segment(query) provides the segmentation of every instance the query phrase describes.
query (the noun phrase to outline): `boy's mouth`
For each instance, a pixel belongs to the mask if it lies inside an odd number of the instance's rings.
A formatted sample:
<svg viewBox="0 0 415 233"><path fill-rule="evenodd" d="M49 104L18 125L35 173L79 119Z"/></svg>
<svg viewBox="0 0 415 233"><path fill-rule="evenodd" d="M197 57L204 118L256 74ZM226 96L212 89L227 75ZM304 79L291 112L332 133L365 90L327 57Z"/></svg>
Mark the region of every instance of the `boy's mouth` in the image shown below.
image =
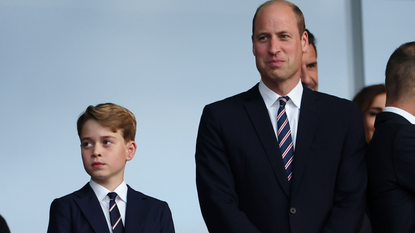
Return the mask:
<svg viewBox="0 0 415 233"><path fill-rule="evenodd" d="M94 162L93 164L92 162L92 167L98 168L99 167L103 166L104 164L105 163L98 162Z"/></svg>

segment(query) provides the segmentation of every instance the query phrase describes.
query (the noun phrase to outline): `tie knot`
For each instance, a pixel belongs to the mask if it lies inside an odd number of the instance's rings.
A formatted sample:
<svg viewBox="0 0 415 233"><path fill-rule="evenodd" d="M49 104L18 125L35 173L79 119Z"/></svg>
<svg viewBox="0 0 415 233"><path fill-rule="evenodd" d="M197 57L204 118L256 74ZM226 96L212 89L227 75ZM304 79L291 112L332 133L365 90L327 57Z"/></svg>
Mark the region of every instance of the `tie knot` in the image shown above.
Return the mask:
<svg viewBox="0 0 415 233"><path fill-rule="evenodd" d="M284 97L279 97L280 107L283 107L284 108L286 104L289 99L289 97L287 96L282 96Z"/></svg>
<svg viewBox="0 0 415 233"><path fill-rule="evenodd" d="M113 192L109 192L107 195L109 196L110 200L114 200L117 195L117 193Z"/></svg>

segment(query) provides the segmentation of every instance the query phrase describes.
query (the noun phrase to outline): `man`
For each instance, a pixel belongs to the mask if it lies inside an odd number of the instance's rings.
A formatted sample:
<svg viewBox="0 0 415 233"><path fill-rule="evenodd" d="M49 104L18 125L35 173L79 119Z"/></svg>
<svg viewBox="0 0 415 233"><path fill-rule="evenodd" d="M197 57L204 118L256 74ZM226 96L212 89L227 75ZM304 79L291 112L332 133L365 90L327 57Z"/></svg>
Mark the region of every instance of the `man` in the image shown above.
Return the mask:
<svg viewBox="0 0 415 233"><path fill-rule="evenodd" d="M254 17L252 41L257 68L261 76L261 82L246 92L206 106L201 117L196 148L196 179L200 205L205 222L210 232L221 233L251 233L282 232L286 233L349 232L358 232L363 218L366 181L365 140L362 119L357 106L349 101L313 91L303 87L300 80L302 56L308 49L308 38L302 13L294 4L284 1L270 1L259 7Z"/></svg>
<svg viewBox="0 0 415 233"><path fill-rule="evenodd" d="M371 221L373 232L415 232L415 127L415 42L410 42L403 45L396 49L389 59L386 69L386 77L385 81L386 89L386 106L383 112L377 115L375 123L375 131L368 148L367 155L369 180L368 187L368 214Z"/></svg>
<svg viewBox="0 0 415 233"><path fill-rule="evenodd" d="M309 45L308 50L303 55L302 61L301 76L301 80L303 84L304 85L310 89L316 91L318 90L318 77L317 56L317 52L315 42L315 38L313 34L307 29L305 29L308 35Z"/></svg>

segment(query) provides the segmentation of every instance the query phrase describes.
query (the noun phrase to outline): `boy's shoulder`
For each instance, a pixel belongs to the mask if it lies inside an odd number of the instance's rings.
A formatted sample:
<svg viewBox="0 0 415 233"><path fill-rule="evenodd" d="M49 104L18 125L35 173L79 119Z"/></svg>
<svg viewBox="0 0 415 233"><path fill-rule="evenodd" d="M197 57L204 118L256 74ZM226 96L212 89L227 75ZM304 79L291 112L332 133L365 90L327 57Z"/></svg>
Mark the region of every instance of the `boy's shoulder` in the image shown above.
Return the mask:
<svg viewBox="0 0 415 233"><path fill-rule="evenodd" d="M89 203L93 202L100 203L96 197L94 191L88 183L80 189L71 193L61 197L54 200L54 202L66 203L82 201L80 200L85 201ZM168 206L167 202L158 199L145 194L139 191L135 190L128 185L127 184L128 189L127 194L127 207L129 204L144 203L145 205L162 207L167 205Z"/></svg>
<svg viewBox="0 0 415 233"><path fill-rule="evenodd" d="M65 202L80 198L80 197L87 196L89 195L87 194L94 194L93 190L92 189L89 184L90 183L86 183L82 188L71 193L66 195L59 198L56 198L55 201L61 201Z"/></svg>
<svg viewBox="0 0 415 233"><path fill-rule="evenodd" d="M150 196L143 193L139 191L135 190L128 185L127 184L128 189L127 196L127 206L129 202L133 200L135 201L139 200L148 201L146 202L162 205L168 204L166 202Z"/></svg>

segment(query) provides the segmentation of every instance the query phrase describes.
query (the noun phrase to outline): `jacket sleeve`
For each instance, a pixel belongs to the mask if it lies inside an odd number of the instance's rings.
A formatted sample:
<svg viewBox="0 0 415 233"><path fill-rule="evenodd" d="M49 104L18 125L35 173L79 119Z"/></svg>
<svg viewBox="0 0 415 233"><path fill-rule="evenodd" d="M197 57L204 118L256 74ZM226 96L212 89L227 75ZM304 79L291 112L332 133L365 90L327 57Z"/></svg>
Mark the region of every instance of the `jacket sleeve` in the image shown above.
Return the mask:
<svg viewBox="0 0 415 233"><path fill-rule="evenodd" d="M359 232L363 222L365 210L366 201L367 169L365 157L366 145L365 135L362 117L360 112L355 104L353 103L349 117L347 129L344 140L341 155L340 162L338 166L336 182L333 200L334 204L329 218L323 232L334 232L338 233L342 232L347 233Z"/></svg>
<svg viewBox="0 0 415 233"><path fill-rule="evenodd" d="M239 204L238 196L235 190L235 184L231 166L224 141L226 137L221 131L220 124L210 106L206 106L201 117L196 146L196 179L199 201L203 217L209 231L215 233L261 233L249 220L245 214L238 208Z"/></svg>
<svg viewBox="0 0 415 233"><path fill-rule="evenodd" d="M415 168L414 170L415 162L415 125L407 124L402 126L397 132L394 138L393 145L393 163L394 169L398 183L405 189L411 193L415 195Z"/></svg>
<svg viewBox="0 0 415 233"><path fill-rule="evenodd" d="M72 232L71 227L70 212L69 207L62 199L55 199L52 203L50 208L50 212L49 223L47 232L50 233L70 233Z"/></svg>
<svg viewBox="0 0 415 233"><path fill-rule="evenodd" d="M160 233L175 233L175 231L172 216L170 209L167 203L164 202L161 219L161 229Z"/></svg>

